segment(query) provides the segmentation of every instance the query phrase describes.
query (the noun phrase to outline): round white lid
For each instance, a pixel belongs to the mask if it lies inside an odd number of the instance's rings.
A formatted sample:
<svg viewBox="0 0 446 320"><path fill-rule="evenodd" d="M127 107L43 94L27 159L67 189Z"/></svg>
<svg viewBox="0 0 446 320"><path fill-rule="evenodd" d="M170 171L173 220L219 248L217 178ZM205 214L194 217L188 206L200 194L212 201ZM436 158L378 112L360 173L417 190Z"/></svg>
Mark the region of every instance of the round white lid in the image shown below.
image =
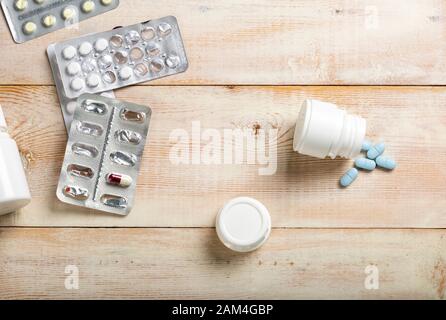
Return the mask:
<svg viewBox="0 0 446 320"><path fill-rule="evenodd" d="M271 220L270 215L266 207L256 199L245 197L239 197L233 199L226 203L217 216L216 225L216 230L219 238L227 247L235 251L244 252L252 251L258 248L268 239L271 229Z"/></svg>

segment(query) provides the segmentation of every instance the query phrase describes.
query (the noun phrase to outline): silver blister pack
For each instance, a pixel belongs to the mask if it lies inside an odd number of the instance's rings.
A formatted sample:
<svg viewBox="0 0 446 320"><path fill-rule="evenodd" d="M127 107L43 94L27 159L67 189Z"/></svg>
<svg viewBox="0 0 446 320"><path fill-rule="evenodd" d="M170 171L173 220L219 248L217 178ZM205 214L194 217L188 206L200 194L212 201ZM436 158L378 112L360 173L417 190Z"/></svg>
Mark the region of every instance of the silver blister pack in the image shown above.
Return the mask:
<svg viewBox="0 0 446 320"><path fill-rule="evenodd" d="M151 109L148 107L92 94L83 94L78 99L76 108L67 143L64 160L57 189L57 197L63 202L121 215L127 215L131 210L133 203L137 179L148 131L151 114Z"/></svg>
<svg viewBox="0 0 446 320"><path fill-rule="evenodd" d="M171 15L157 20L153 20L125 27L120 27L109 31L87 35L51 45L47 51L53 51L55 56L55 65L60 76L65 93L68 98L78 97L82 93L97 93L111 90L183 72L187 69L188 63L178 24L176 18Z"/></svg>
<svg viewBox="0 0 446 320"><path fill-rule="evenodd" d="M15 42L22 43L33 39L62 28L70 26L81 21L117 8L119 4L119 0L1 0L1 5L11 33Z"/></svg>
<svg viewBox="0 0 446 320"><path fill-rule="evenodd" d="M47 53L53 77L56 87L56 89L61 109L62 112L67 133L69 133L71 124L74 114L75 109L77 105L77 98L67 98L64 92L60 75L57 70L55 54L54 53L54 48L55 47L51 46L47 49ZM113 91L107 91L100 94L106 97L114 98L115 96Z"/></svg>

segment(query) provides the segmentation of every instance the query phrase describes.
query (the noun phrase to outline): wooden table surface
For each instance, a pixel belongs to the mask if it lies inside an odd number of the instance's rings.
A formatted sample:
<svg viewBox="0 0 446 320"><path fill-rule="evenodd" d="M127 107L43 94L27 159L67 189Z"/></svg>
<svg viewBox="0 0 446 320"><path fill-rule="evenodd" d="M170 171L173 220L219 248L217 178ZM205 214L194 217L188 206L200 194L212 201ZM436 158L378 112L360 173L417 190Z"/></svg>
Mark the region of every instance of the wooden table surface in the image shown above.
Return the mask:
<svg viewBox="0 0 446 320"><path fill-rule="evenodd" d="M297 1L287 0L169 1L122 0L118 9L82 22L77 29L64 29L18 46L13 42L2 16L0 20L0 98L12 135L17 141L24 161L33 199L29 205L16 213L0 217L0 298L285 298L387 298L446 299L446 211L446 22L446 2L439 0L385 0L367 1L317 0ZM138 183L135 207L127 217L119 217L61 203L55 195L67 137L45 51L49 44L92 32L98 32L172 14L178 18L190 64L186 73L115 91L117 98L151 106L153 116ZM388 143L387 153L395 158L400 166L393 172L376 171L363 175L348 189L341 190L337 183L341 174L353 164L351 160L320 160L296 154L292 150L294 124L304 98L314 98L335 103L367 119L369 139ZM179 128L190 131L193 121L200 121L202 128L229 129L278 129L277 172L270 176L258 175L258 165L176 165L169 162L170 132ZM241 195L254 197L264 203L271 213L273 228L270 239L260 250L247 254L234 253L220 244L213 227L217 212L228 199ZM65 289L66 266L75 265L79 271L79 289ZM370 289L366 284L370 268L379 271L379 289Z"/></svg>

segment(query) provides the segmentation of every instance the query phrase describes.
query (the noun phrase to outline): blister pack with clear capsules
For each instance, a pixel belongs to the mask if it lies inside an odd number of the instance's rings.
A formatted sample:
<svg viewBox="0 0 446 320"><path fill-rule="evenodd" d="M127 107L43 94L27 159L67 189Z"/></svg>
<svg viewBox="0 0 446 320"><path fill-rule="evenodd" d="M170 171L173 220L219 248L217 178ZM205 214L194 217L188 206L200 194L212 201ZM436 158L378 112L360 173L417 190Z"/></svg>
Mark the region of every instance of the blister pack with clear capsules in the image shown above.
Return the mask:
<svg viewBox="0 0 446 320"><path fill-rule="evenodd" d="M1 0L1 5L11 33L15 42L22 43L36 38L65 27L68 27L81 21L109 11L117 8L119 4L119 0Z"/></svg>
<svg viewBox="0 0 446 320"><path fill-rule="evenodd" d="M61 83L67 98L76 98L82 93L98 93L111 90L184 72L188 66L186 54L176 18L171 15L157 20L153 20L125 27L116 28L110 31L86 35L81 37L50 45L48 49L48 55L54 57L53 67L57 69Z"/></svg>
<svg viewBox="0 0 446 320"><path fill-rule="evenodd" d="M93 94L83 94L78 98L73 120L69 134L65 155L57 190L57 197L63 202L121 215L127 215L133 206L137 178L147 137L151 112L149 107L117 100Z"/></svg>

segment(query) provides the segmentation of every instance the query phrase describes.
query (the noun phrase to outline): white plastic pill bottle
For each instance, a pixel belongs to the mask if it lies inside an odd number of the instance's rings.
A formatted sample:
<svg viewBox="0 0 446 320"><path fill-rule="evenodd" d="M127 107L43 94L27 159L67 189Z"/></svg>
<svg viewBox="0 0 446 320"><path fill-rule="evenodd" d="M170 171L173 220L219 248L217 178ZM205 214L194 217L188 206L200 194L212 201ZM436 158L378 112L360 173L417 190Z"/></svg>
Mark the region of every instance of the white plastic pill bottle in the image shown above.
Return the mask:
<svg viewBox="0 0 446 320"><path fill-rule="evenodd" d="M23 207L29 203L31 199L31 197L19 151L16 142L11 138L7 132L7 125L0 105L0 215L11 213Z"/></svg>
<svg viewBox="0 0 446 320"><path fill-rule="evenodd" d="M362 144L365 138L366 130L366 121L359 116L348 114L345 110L338 108L335 104L314 100L305 100L302 105L296 124L293 143L293 150L299 153L323 159L329 157L333 159L338 156L351 159L360 154Z"/></svg>

